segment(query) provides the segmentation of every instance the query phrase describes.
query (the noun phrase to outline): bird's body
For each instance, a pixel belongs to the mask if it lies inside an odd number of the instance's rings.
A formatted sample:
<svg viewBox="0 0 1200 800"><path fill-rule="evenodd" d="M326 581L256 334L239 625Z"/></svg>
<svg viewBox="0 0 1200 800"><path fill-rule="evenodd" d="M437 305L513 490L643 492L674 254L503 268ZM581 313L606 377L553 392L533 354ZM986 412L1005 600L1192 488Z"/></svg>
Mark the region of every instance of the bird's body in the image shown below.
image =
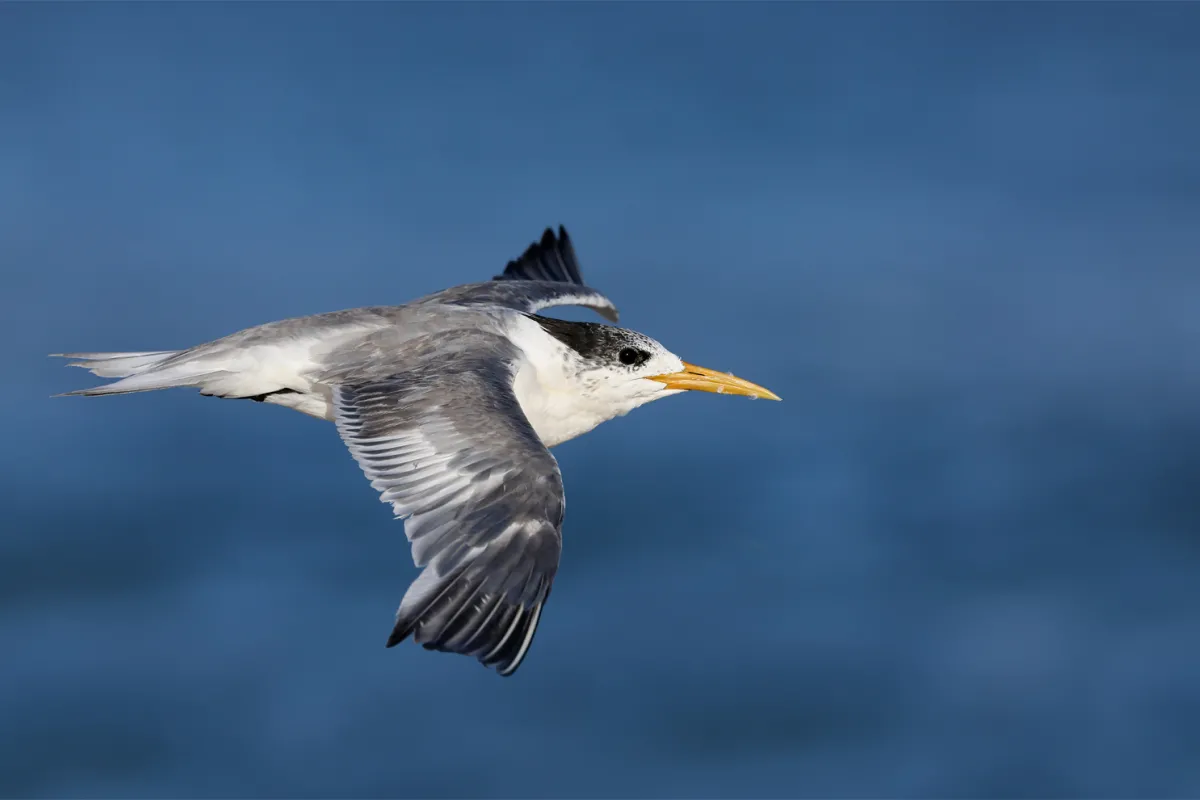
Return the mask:
<svg viewBox="0 0 1200 800"><path fill-rule="evenodd" d="M653 340L637 332L599 324L568 322L536 315L540 309L561 305L588 305L615 322L617 310L607 298L584 285L566 231L549 232L493 281L451 288L405 305L352 309L264 324L182 351L67 354L97 375L121 380L69 394L113 394L191 386L208 395L273 403L333 422L361 468L404 523L417 566L425 568L403 598L389 646L411 635L428 648L470 654L507 676L517 668L527 652L558 566L565 501L557 464L548 450L646 402L691 388L773 398L767 391L736 378L688 365Z"/></svg>

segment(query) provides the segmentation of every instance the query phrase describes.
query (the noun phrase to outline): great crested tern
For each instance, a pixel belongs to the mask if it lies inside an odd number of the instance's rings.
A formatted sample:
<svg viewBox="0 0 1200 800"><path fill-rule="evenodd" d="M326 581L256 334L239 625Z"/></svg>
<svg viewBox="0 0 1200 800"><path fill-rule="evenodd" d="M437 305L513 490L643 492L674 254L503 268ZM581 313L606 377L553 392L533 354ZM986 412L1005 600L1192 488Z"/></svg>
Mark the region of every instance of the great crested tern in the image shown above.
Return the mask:
<svg viewBox="0 0 1200 800"><path fill-rule="evenodd" d="M560 469L548 449L647 403L688 389L779 400L767 389L733 376L686 363L655 340L635 331L596 323L564 321L537 315L544 308L568 305L588 306L615 324L618 310L606 296L584 284L570 239L561 225L557 235L550 229L491 281L457 286L402 305L344 310L262 324L186 350L59 354L98 376L121 380L66 394L96 396L181 387L197 388L205 395L277 404L332 422L371 484L403 522L419 574L404 594L387 647L410 637L427 649L471 655L503 676L513 674L527 654L559 564L565 501Z"/></svg>

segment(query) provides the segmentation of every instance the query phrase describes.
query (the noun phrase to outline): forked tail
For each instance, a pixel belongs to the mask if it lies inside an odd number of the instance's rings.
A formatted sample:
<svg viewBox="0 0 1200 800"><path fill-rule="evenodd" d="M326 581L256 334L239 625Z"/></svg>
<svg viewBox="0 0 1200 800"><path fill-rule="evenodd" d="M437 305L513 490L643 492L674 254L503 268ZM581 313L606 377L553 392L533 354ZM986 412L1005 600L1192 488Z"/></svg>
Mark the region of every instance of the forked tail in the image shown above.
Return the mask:
<svg viewBox="0 0 1200 800"><path fill-rule="evenodd" d="M109 384L68 392L58 396L93 396L145 391L176 387L200 386L212 373L197 373L195 364L173 363L173 359L182 351L149 351L145 352L104 352L51 354L55 356L73 359L69 366L82 367L101 377L121 379Z"/></svg>

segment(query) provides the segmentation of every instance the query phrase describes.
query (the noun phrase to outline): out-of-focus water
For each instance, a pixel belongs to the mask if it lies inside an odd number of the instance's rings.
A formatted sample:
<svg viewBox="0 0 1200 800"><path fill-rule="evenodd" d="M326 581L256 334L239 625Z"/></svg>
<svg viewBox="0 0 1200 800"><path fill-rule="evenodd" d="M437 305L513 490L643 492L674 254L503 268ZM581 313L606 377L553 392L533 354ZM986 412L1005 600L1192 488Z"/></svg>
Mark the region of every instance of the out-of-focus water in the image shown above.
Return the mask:
<svg viewBox="0 0 1200 800"><path fill-rule="evenodd" d="M6 346L0 526L0 795L85 797L312 796L1197 796L1200 786L1200 9L1195 4L662 4L658 5L6 4L0 8L0 325ZM328 425L276 408L170 392L93 400L47 398L96 381L43 357L50 351L176 349L270 319L406 299L491 275L551 223L570 227L589 281L615 298L626 322L697 363L733 371L780 392L784 404L690 395L651 405L557 449L569 496L562 567L530 658L506 681L464 658L384 646L394 608L414 574L403 537Z"/></svg>

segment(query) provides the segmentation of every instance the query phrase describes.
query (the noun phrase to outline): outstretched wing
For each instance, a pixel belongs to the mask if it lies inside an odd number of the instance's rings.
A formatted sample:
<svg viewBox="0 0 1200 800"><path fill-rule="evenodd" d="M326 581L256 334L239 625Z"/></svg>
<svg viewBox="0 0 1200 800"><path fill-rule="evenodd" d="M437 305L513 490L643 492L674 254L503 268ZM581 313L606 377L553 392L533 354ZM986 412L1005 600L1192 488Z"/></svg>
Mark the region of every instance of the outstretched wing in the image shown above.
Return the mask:
<svg viewBox="0 0 1200 800"><path fill-rule="evenodd" d="M481 333L448 347L429 336L407 343L399 365L403 371L386 378L335 386L333 397L338 431L371 483L404 521L415 564L424 569L403 597L388 647L411 636L426 648L470 655L505 676L515 671L528 651L559 562L565 503L561 476L555 459L537 437L512 391L514 348L502 337Z"/></svg>
<svg viewBox="0 0 1200 800"><path fill-rule="evenodd" d="M501 305L531 314L548 307L572 305L590 307L605 318L615 323L619 316L616 307L606 296L584 284L574 249L565 228L560 226L557 236L551 228L546 229L540 241L530 245L520 258L510 261L503 272L488 283L478 283L455 287L424 298L421 303L433 302L460 305Z"/></svg>

